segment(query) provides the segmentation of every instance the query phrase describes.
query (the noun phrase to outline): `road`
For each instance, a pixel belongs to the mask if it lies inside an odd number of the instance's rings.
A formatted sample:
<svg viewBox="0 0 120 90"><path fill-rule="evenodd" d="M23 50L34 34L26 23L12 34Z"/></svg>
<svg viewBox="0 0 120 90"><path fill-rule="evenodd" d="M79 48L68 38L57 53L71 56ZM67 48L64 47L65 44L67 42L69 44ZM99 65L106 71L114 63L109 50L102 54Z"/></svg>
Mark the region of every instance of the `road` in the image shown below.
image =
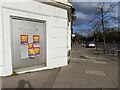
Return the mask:
<svg viewBox="0 0 120 90"><path fill-rule="evenodd" d="M87 48L83 47L80 45L74 45L71 52L70 61L69 65L65 66L61 68L57 68L52 70L48 70L36 72L23 74L15 76L7 77L6 77L2 79L4 88L16 88L25 87L27 86L23 85L23 82L27 81L29 84L30 85L26 87L32 86L30 87L35 88L117 88L118 86L118 64L117 59L118 58L109 56L102 54L102 50L96 51L95 52L95 48Z"/></svg>

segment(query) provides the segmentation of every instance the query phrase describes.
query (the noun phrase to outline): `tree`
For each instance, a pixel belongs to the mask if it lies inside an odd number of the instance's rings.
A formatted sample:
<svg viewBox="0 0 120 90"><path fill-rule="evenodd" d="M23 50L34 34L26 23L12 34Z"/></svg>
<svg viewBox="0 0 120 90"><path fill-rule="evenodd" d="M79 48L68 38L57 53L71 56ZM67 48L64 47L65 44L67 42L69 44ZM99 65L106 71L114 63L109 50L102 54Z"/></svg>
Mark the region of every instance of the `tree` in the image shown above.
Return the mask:
<svg viewBox="0 0 120 90"><path fill-rule="evenodd" d="M113 8L114 8L118 5L109 3L108 8L106 8L106 3L102 2L98 4L96 8L96 10L95 17L89 22L91 23L92 21L94 27L95 26L96 28L96 24L98 26L100 26L95 29L98 30L102 30L103 32L103 39L104 51L104 55L106 52L106 40L105 27L109 26L110 25L110 21L117 21L117 18L113 16L110 14L113 10Z"/></svg>
<svg viewBox="0 0 120 90"><path fill-rule="evenodd" d="M114 28L110 28L105 30L106 36L106 41L109 42L118 42L119 37L118 30L117 30Z"/></svg>
<svg viewBox="0 0 120 90"><path fill-rule="evenodd" d="M78 42L79 44L81 37L82 36L78 33L75 33L75 37L74 38L75 42Z"/></svg>
<svg viewBox="0 0 120 90"><path fill-rule="evenodd" d="M96 43L96 50L98 50L98 33L99 35L98 31L99 33L99 29L101 25L102 24L98 21L100 20L94 20L94 22L92 22L92 28L95 29L94 33L94 37L96 40L95 39Z"/></svg>

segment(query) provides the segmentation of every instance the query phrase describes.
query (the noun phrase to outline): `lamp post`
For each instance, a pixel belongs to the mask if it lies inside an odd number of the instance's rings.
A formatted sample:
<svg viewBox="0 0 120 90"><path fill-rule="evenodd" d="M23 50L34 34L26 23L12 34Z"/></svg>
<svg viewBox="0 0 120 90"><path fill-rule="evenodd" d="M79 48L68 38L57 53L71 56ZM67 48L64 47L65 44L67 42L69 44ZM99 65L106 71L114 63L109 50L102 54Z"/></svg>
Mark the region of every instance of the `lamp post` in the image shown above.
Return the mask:
<svg viewBox="0 0 120 90"><path fill-rule="evenodd" d="M72 34L73 39L75 36L75 34Z"/></svg>
<svg viewBox="0 0 120 90"><path fill-rule="evenodd" d="M98 29L96 29L96 52L98 49Z"/></svg>
<svg viewBox="0 0 120 90"><path fill-rule="evenodd" d="M72 34L72 44L73 46L75 39L74 41L75 34Z"/></svg>

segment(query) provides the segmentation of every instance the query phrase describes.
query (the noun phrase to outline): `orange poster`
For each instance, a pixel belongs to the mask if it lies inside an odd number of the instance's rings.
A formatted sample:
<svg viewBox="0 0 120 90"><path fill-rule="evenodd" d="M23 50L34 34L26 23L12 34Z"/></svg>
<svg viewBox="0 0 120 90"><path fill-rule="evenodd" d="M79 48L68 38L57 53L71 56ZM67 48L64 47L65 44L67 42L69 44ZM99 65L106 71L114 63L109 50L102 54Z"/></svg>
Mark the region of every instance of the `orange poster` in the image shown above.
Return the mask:
<svg viewBox="0 0 120 90"><path fill-rule="evenodd" d="M34 57L35 55L33 44L34 43L28 43L28 56L30 57Z"/></svg>
<svg viewBox="0 0 120 90"><path fill-rule="evenodd" d="M21 43L21 45L25 45L28 44L28 35L20 35Z"/></svg>
<svg viewBox="0 0 120 90"><path fill-rule="evenodd" d="M35 47L34 50L36 56L40 56L40 47Z"/></svg>
<svg viewBox="0 0 120 90"><path fill-rule="evenodd" d="M33 43L35 44L39 44L40 42L40 36L38 35L33 35Z"/></svg>
<svg viewBox="0 0 120 90"><path fill-rule="evenodd" d="M33 43L28 43L28 48L33 48Z"/></svg>
<svg viewBox="0 0 120 90"><path fill-rule="evenodd" d="M31 57L40 56L40 47L35 47L34 48L33 43L28 43L28 56Z"/></svg>
<svg viewBox="0 0 120 90"><path fill-rule="evenodd" d="M35 55L34 48L28 48L28 56L30 57L34 57Z"/></svg>

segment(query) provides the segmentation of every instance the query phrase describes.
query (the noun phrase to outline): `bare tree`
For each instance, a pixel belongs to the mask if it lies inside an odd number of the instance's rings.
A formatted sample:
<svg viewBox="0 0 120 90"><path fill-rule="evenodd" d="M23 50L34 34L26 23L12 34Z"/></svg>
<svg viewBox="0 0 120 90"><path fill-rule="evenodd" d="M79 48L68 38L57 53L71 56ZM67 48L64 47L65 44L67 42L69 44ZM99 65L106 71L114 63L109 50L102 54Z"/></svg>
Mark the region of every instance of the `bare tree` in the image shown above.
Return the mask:
<svg viewBox="0 0 120 90"><path fill-rule="evenodd" d="M106 52L106 41L105 28L110 25L110 21L117 21L117 18L112 15L111 16L111 12L113 12L113 9L118 5L111 3L108 4L107 2L107 4L103 2L99 3L96 7L96 12L94 18L89 22L93 24L93 26L97 29L95 30L100 30L100 28L103 32L103 39L104 51L104 55ZM107 6L109 7L106 7Z"/></svg>
<svg viewBox="0 0 120 90"><path fill-rule="evenodd" d="M102 24L98 21L100 20L94 20L94 22L92 24L92 29L95 29L94 33L96 34L96 52L98 49L98 32L101 25Z"/></svg>

